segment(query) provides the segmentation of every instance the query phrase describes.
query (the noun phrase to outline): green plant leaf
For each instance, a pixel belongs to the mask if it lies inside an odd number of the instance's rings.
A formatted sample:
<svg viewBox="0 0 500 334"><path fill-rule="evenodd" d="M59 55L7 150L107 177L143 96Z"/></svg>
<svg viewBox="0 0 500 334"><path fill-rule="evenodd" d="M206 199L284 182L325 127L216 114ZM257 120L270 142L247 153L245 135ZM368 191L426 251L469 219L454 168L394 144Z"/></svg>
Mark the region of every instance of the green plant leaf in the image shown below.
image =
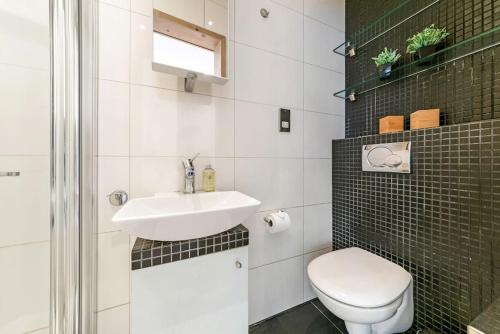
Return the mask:
<svg viewBox="0 0 500 334"><path fill-rule="evenodd" d="M401 56L402 55L397 52L399 50L394 50L390 49L390 51L386 46L383 51L376 57L371 58L373 59L377 67L379 67L388 64L393 64L397 62Z"/></svg>
<svg viewBox="0 0 500 334"><path fill-rule="evenodd" d="M410 54L417 52L417 50L423 47L432 45L436 45L443 41L449 34L444 28L440 29L434 27L434 23L430 26L425 28L421 31L411 37L407 41L408 43L406 52Z"/></svg>

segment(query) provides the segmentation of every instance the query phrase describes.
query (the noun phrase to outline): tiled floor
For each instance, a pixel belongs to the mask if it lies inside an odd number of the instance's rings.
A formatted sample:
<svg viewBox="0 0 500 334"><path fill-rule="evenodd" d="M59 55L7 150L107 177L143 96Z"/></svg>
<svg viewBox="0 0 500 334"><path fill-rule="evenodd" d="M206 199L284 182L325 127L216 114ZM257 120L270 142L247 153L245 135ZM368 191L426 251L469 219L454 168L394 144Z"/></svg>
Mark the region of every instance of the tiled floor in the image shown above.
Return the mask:
<svg viewBox="0 0 500 334"><path fill-rule="evenodd" d="M286 311L274 317L254 325L250 327L249 334L348 334L343 321L332 314L316 299Z"/></svg>

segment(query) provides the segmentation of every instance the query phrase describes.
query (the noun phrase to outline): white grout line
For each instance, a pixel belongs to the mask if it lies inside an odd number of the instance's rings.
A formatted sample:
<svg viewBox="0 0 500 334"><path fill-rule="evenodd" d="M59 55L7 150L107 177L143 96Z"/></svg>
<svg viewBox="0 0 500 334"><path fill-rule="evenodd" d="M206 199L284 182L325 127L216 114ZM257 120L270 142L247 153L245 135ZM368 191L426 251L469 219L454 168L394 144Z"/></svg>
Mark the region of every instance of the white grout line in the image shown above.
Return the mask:
<svg viewBox="0 0 500 334"><path fill-rule="evenodd" d="M10 248L28 246L35 245L39 245L50 242L50 240L46 239L48 240L44 240L28 242L13 244L6 245L4 246L0 246L0 250L8 249Z"/></svg>
<svg viewBox="0 0 500 334"><path fill-rule="evenodd" d="M30 334L35 333L39 331L45 330L45 329L49 330L49 327L41 327L36 329L35 329L27 331L28 332L23 332L23 334Z"/></svg>
<svg viewBox="0 0 500 334"><path fill-rule="evenodd" d="M117 305L112 306L101 309L96 311L96 313L100 313L106 311L115 309L121 307L125 306L130 305L130 301L129 303L124 303Z"/></svg>
<svg viewBox="0 0 500 334"><path fill-rule="evenodd" d="M249 271L261 268L275 264L287 261L293 259L301 257L302 257L302 259L304 254L300 253L300 254L295 255L282 259L274 261L264 264L258 266L252 267L249 266L248 269Z"/></svg>
<svg viewBox="0 0 500 334"><path fill-rule="evenodd" d="M21 68L23 69L49 73L51 69L47 68L42 68L24 65L19 64L11 63L0 62L0 66L11 67Z"/></svg>

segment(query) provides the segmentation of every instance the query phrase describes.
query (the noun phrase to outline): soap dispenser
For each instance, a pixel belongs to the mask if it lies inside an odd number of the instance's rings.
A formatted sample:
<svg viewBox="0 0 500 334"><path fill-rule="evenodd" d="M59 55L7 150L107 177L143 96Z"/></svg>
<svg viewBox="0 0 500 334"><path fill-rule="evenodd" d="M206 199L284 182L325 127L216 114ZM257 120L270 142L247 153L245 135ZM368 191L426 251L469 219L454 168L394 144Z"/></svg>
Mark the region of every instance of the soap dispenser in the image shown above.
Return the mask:
<svg viewBox="0 0 500 334"><path fill-rule="evenodd" d="M209 163L203 171L203 179L202 183L203 187L203 191L207 192L211 192L215 191L215 171L211 166Z"/></svg>

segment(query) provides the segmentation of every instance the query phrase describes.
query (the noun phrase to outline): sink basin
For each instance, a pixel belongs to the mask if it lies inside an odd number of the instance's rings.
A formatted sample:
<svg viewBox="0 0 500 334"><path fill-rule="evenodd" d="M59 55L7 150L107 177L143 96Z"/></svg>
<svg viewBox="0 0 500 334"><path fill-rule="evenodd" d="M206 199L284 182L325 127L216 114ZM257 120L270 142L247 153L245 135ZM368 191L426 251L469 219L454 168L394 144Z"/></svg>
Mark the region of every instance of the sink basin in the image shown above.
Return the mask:
<svg viewBox="0 0 500 334"><path fill-rule="evenodd" d="M189 194L175 193L160 195L154 197L133 199L126 203L114 216L112 220L132 235L146 239L165 241L185 240L203 237L223 232L243 222L256 212L261 203L253 198L236 191L227 191L225 192L216 192Z"/></svg>

